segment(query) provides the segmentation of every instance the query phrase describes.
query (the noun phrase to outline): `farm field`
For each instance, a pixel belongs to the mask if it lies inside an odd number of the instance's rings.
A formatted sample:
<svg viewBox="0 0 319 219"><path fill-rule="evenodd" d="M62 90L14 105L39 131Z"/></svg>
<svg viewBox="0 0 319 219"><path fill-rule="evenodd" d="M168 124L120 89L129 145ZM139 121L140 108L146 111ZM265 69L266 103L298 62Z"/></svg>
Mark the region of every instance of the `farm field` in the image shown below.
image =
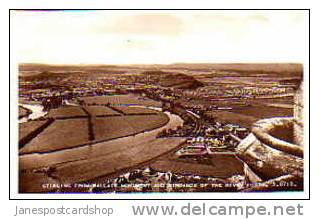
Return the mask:
<svg viewBox="0 0 319 219"><path fill-rule="evenodd" d="M151 115L145 116L141 115L127 116L126 121L136 130L141 130L143 126L144 128L144 130L149 130L163 126L167 123L168 123L169 119L164 113L161 113L157 115Z"/></svg>
<svg viewBox="0 0 319 219"><path fill-rule="evenodd" d="M34 138L19 151L20 154L42 152L48 152L72 147L78 145L84 144L88 142L88 123L87 119L70 119L66 120L55 120L52 124L42 131L39 135Z"/></svg>
<svg viewBox="0 0 319 219"><path fill-rule="evenodd" d="M236 124L246 128L250 129L251 125L257 121L258 121L258 119L252 116L245 115L237 113L227 111L217 110L213 110L204 114L207 115L209 117L215 118L216 121L223 123L227 123Z"/></svg>
<svg viewBox="0 0 319 219"><path fill-rule="evenodd" d="M116 115L120 116L121 114L105 106L85 106L84 109L92 116L118 116Z"/></svg>
<svg viewBox="0 0 319 219"><path fill-rule="evenodd" d="M214 157L210 157L203 161L200 161L177 159L170 158L165 160L159 160L153 163L151 166L154 170L162 172L168 172L168 171L180 174L190 175L194 175L207 176L221 178L226 178L230 177L234 175L239 175L243 174L243 163L239 160L233 155L216 154Z"/></svg>
<svg viewBox="0 0 319 219"><path fill-rule="evenodd" d="M56 119L66 118L73 117L86 117L87 115L82 109L81 107L69 106L68 107L64 107L55 109L51 109L48 114L48 117Z"/></svg>
<svg viewBox="0 0 319 219"><path fill-rule="evenodd" d="M168 122L168 118L164 113L159 115L139 116L128 116L114 117L94 118L93 123L93 129L95 137L95 140L99 141L103 140L107 140L136 134L147 130L151 130L163 126Z"/></svg>
<svg viewBox="0 0 319 219"><path fill-rule="evenodd" d="M123 106L114 106L116 107L112 107L114 108L122 112L124 112L122 113L126 115L130 115L147 114L157 114L158 112L158 111L150 109L140 107L136 107L132 106L131 107Z"/></svg>
<svg viewBox="0 0 319 219"><path fill-rule="evenodd" d="M261 105L269 103L275 104L273 103L284 104L288 104L293 105L294 100L292 96L287 96L289 97L277 98L271 98L257 99L253 100L253 105L257 104L257 105L261 104Z"/></svg>
<svg viewBox="0 0 319 219"><path fill-rule="evenodd" d="M248 128L252 127L252 124L261 119L275 117L286 117L293 116L293 108L285 106L290 106L285 103L284 104L285 107L279 107L282 103L274 103L273 106L269 103L264 105L260 104L255 104L252 106L239 106L235 104L233 105L227 105L234 108L227 110L212 110L204 113L210 117L214 117L216 121L224 123L228 123L235 124Z"/></svg>
<svg viewBox="0 0 319 219"><path fill-rule="evenodd" d="M39 128L44 125L47 121L48 120L39 120L35 121L31 121L24 123L20 123L19 126L19 140L23 139L24 138L28 135L32 133Z"/></svg>
<svg viewBox="0 0 319 219"><path fill-rule="evenodd" d="M79 99L84 101L86 105L94 105L92 104L103 105L109 104L116 105L138 105L149 106L160 107L161 103L150 99L131 94L127 94L129 95L121 95L103 96L87 97L79 98Z"/></svg>
<svg viewBox="0 0 319 219"><path fill-rule="evenodd" d="M275 107L269 106L265 106L261 105L259 106L252 106L235 108L229 111L233 113L237 113L243 115L251 116L259 119L275 117L289 116L293 116L293 109L291 108Z"/></svg>
<svg viewBox="0 0 319 219"><path fill-rule="evenodd" d="M20 124L19 135L20 140L23 139L22 147L19 152L22 154L42 152L48 152L70 148L81 145L88 144L90 141L89 135L93 136L92 141L105 141L116 138L137 134L146 131L162 127L170 120L165 113L146 109L145 112L152 112L152 114L140 115L123 115L105 106L86 106L86 110L93 116L90 121L86 112L79 107L66 107L58 109L54 109L49 112L49 117L57 119L52 124L39 130L48 120L40 121L32 121ZM36 130L39 132L31 136L27 136ZM144 112L141 107L137 112ZM23 138L28 137L27 141Z"/></svg>

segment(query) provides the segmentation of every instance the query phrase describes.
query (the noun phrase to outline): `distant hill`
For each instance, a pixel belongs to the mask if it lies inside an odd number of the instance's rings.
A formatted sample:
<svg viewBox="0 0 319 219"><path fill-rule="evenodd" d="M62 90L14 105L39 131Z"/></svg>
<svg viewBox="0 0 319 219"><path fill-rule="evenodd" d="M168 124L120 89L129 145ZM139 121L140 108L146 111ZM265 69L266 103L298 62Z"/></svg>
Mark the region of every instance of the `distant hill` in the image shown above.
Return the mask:
<svg viewBox="0 0 319 219"><path fill-rule="evenodd" d="M164 87L168 87L184 89L195 89L201 86L203 86L204 85L193 77L192 76L180 73L174 73L157 70L155 71L146 71L141 74L148 75L158 77L159 83L160 85Z"/></svg>
<svg viewBox="0 0 319 219"><path fill-rule="evenodd" d="M167 67L179 69L183 69L203 71L213 70L232 71L236 72L241 73L241 76L248 76L251 74L261 74L265 73L270 74L281 76L302 76L303 72L303 65L299 63L221 63L217 64L207 63L178 63L174 64L167 65Z"/></svg>
<svg viewBox="0 0 319 219"><path fill-rule="evenodd" d="M67 70L76 71L81 71L91 69L102 69L116 67L116 65L53 65L47 64L29 63L23 63L19 64L19 71L69 71Z"/></svg>
<svg viewBox="0 0 319 219"><path fill-rule="evenodd" d="M83 73L114 73L112 74L121 73L125 73L125 71L119 70L117 66L113 65L57 65L39 64L25 63L21 63L23 64L19 64L19 75L22 76L26 76L31 75L37 73L48 72L52 72L53 74L57 73L61 74L62 73L78 73L76 74ZM51 75L49 76L53 76L55 75Z"/></svg>
<svg viewBox="0 0 319 219"><path fill-rule="evenodd" d="M187 74L199 74L204 72L209 73L213 71L222 71L239 73L238 76L254 76L257 74L266 74L278 77L302 77L303 71L303 65L299 63L215 63L181 63L169 64L131 65L53 65L43 64L23 63L19 65L19 75L24 76L43 72L66 73L95 73L99 74L110 73L118 74L129 72L143 72L152 75L159 75L164 73L178 71Z"/></svg>
<svg viewBox="0 0 319 219"><path fill-rule="evenodd" d="M24 80L33 81L38 81L42 80L55 79L70 76L70 74L68 73L55 73L44 71L44 72L36 74L25 75L21 76L20 74L20 78L23 78Z"/></svg>

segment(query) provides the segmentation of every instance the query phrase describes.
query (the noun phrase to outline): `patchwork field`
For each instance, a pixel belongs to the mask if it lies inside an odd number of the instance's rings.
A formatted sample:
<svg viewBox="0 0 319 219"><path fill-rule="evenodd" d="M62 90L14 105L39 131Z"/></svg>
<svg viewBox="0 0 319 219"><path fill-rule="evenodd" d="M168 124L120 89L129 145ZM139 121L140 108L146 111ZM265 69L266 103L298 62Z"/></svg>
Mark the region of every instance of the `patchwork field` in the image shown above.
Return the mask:
<svg viewBox="0 0 319 219"><path fill-rule="evenodd" d="M169 120L169 119L166 114L162 113L161 113L157 115L150 115L144 116L142 115L126 116L126 122L130 124L135 130L150 130L154 128L155 127L157 128L165 125Z"/></svg>
<svg viewBox="0 0 319 219"><path fill-rule="evenodd" d="M48 152L72 147L76 145L84 144L88 142L88 124L87 119L70 119L66 120L55 120L52 124L42 131L39 135L34 138L19 151L20 154L40 152Z"/></svg>
<svg viewBox="0 0 319 219"><path fill-rule="evenodd" d="M87 113L80 107L66 107L50 110L49 115L50 119L45 121L32 121L20 124L19 131L20 132L19 136L20 140L23 144L21 144L20 154L43 152L50 152L79 146L98 141L105 141L116 138L133 135L146 131L155 129L163 126L168 123L169 119L166 114L153 110L145 109L137 107L132 108L132 110L128 110L129 107L123 107L123 109L128 115L117 112L105 106L86 106L85 110L94 117L89 117ZM44 124L49 120L51 124Z"/></svg>
<svg viewBox="0 0 319 219"><path fill-rule="evenodd" d="M164 114L158 114L160 115L136 116L130 116L114 117L94 118L93 123L93 129L95 137L95 140L99 141L103 140L107 140L136 134L144 131L153 129L158 128L165 125L168 121L168 117Z"/></svg>
<svg viewBox="0 0 319 219"><path fill-rule="evenodd" d="M227 123L236 124L242 126L246 128L250 128L252 124L256 122L258 119L254 117L246 115L239 114L227 111L217 110L213 110L205 114L208 116L215 119L217 121L223 123Z"/></svg>
<svg viewBox="0 0 319 219"><path fill-rule="evenodd" d="M39 120L35 121L32 121L24 123L19 124L19 141L29 135L34 132L42 126L48 121L45 120Z"/></svg>
<svg viewBox="0 0 319 219"><path fill-rule="evenodd" d="M269 106L265 106L259 105L261 106L253 106L236 108L229 111L231 112L240 114L250 116L261 119L265 118L278 117L289 116L293 116L293 108L275 107Z"/></svg>
<svg viewBox="0 0 319 219"><path fill-rule="evenodd" d="M124 114L126 115L130 115L147 114L157 114L158 112L158 111L150 109L149 109L138 107L130 106L132 107L122 106L114 106L116 107L112 107L120 111Z"/></svg>
<svg viewBox="0 0 319 219"><path fill-rule="evenodd" d="M138 105L149 106L160 107L161 103L150 99L135 95L131 94L127 94L129 95L121 95L103 96L87 97L79 98L79 99L84 101L85 104L90 105L96 104L99 105L113 104L114 105Z"/></svg>
<svg viewBox="0 0 319 219"><path fill-rule="evenodd" d="M120 113L113 110L107 107L103 106L85 106L84 108L90 115L95 116L112 116L121 115Z"/></svg>
<svg viewBox="0 0 319 219"><path fill-rule="evenodd" d="M210 112L204 113L210 117L214 117L216 121L224 123L228 123L240 125L244 127L249 128L253 125L252 124L261 119L275 117L285 117L293 116L293 110L292 108L282 107L278 107L262 105L257 106L237 107L235 107L230 110L211 110Z"/></svg>
<svg viewBox="0 0 319 219"><path fill-rule="evenodd" d="M81 107L71 106L66 106L68 107L64 107L55 109L51 109L48 114L48 117L56 119L66 118L73 117L86 117L87 115L82 109Z"/></svg>
<svg viewBox="0 0 319 219"><path fill-rule="evenodd" d="M190 175L194 175L207 176L221 178L226 178L230 177L234 175L239 175L243 174L243 165L241 161L237 159L235 155L229 155L217 154L212 157L208 157L205 161L185 160L174 159L170 158L165 160L160 160L155 162L151 166L154 170L162 172L168 172L168 171L180 174Z"/></svg>

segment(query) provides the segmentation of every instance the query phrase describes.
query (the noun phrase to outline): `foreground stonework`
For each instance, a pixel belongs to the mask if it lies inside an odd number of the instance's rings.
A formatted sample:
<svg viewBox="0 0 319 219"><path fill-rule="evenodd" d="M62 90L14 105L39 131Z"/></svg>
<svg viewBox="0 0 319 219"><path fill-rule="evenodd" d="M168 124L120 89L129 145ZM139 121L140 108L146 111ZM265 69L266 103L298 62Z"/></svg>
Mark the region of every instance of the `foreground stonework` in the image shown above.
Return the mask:
<svg viewBox="0 0 319 219"><path fill-rule="evenodd" d="M304 99L303 97L304 87L303 83L301 83L296 91L296 93L294 99L294 118L296 122L295 121L294 128L294 140L297 144L302 145L304 144L304 140L303 139L304 135L303 133L304 115L303 116L304 108Z"/></svg>
<svg viewBox="0 0 319 219"><path fill-rule="evenodd" d="M293 142L295 118L289 117L283 117L281 118L274 118L261 120L254 124L252 128L252 133L248 136L239 144L238 149L239 154L238 157L245 163L246 163L252 172L259 177L258 182L264 182L263 186L257 185L249 189L253 191L260 190L303 190L303 148Z"/></svg>

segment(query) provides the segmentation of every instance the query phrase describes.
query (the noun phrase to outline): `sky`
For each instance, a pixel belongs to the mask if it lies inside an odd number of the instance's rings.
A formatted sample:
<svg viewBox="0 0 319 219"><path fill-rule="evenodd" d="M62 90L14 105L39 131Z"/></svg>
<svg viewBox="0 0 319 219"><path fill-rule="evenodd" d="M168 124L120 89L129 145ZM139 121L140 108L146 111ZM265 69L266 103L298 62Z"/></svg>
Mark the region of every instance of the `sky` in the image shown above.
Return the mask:
<svg viewBox="0 0 319 219"><path fill-rule="evenodd" d="M180 63L216 63L239 62L304 62L308 53L308 20L306 12L302 11L89 11L85 10L79 11L70 10L68 11L12 11L10 15L11 42L14 58L19 63L77 64L157 64Z"/></svg>

